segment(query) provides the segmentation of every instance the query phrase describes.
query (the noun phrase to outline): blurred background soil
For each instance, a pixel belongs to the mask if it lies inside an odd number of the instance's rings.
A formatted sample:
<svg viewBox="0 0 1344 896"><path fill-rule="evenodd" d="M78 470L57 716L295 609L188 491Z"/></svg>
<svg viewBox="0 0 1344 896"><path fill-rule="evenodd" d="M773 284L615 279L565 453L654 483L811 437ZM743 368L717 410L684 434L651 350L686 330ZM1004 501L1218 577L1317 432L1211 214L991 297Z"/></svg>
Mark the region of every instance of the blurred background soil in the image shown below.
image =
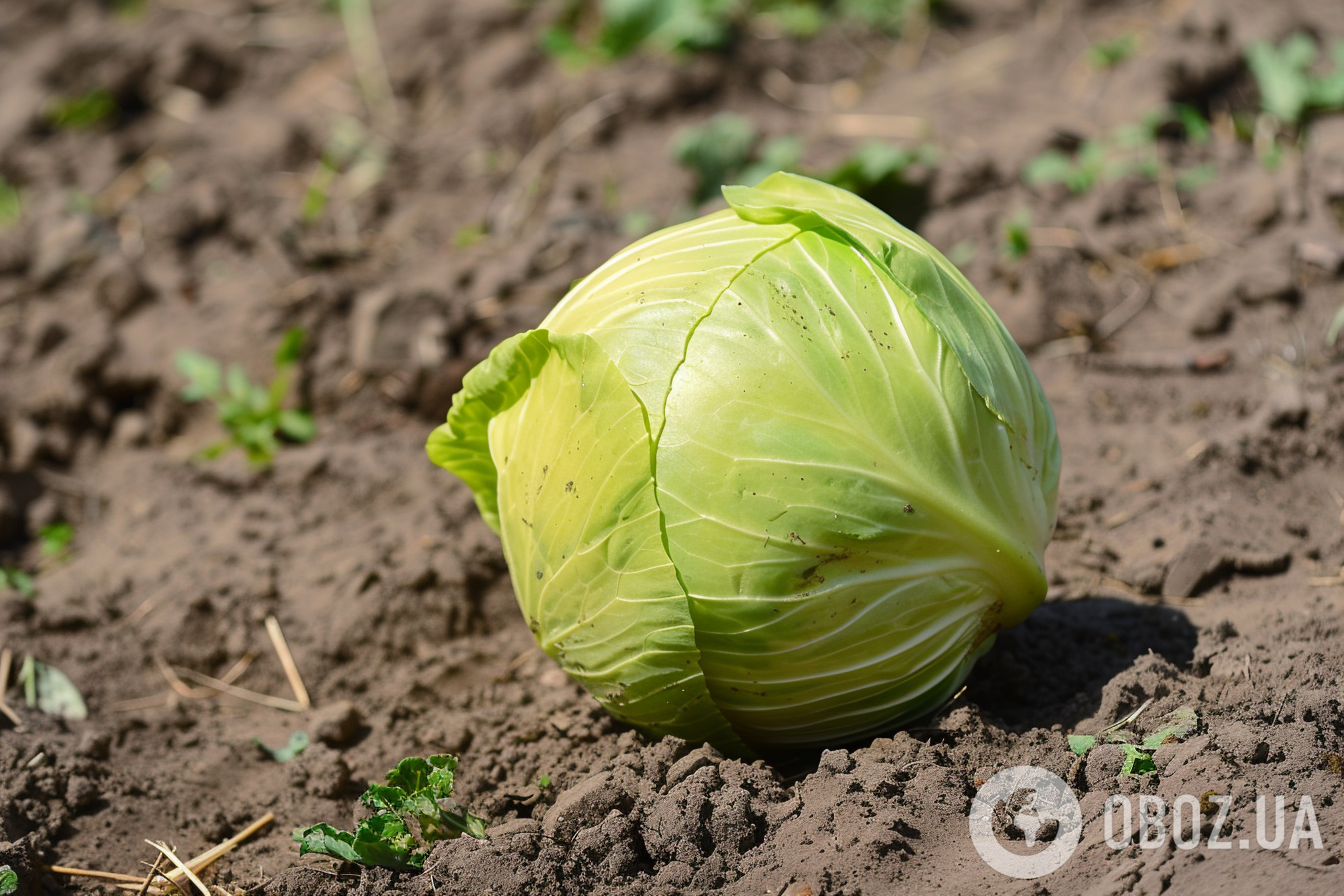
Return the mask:
<svg viewBox="0 0 1344 896"><path fill-rule="evenodd" d="M384 0L367 21L320 0L6 0L0 7L0 645L15 656L3 691L22 728L0 716L0 862L21 871L20 893L113 892L113 883L37 871L46 864L142 875L154 838L194 856L269 812L276 821L210 869L208 881L228 893L773 894L1341 892L1344 849L1344 345L1324 338L1344 298L1344 115L1326 103L1293 117L1247 64L1250 48L1302 35L1321 52L1309 73L1326 83L1344 27L1344 4L1245 0L952 0L879 4L877 18L822 7L815 20L740 8L703 50L606 44L597 5L555 0ZM469 368L502 338L536 325L570 285L636 236L717 206L712 186L782 165L861 188L961 264L1028 353L1054 407L1065 457L1059 525L1048 553L1048 602L982 660L962 695L920 726L839 751L746 764L699 745L653 740L613 722L538 649L517 611L499 548L462 485L427 461L422 446ZM418 877L299 857L290 832L319 821L350 827L361 789L406 755L460 754L457 799L492 823L493 840L444 842ZM965 816L979 782L1017 763L1067 774L1085 809L1083 844L1061 871L1034 883L999 876L972 851ZM312 410L318 435L258 468L238 453L200 461L222 432L208 405L186 403L174 355L186 348L238 365L262 383L285 331L307 334L289 402ZM1230 794L1226 838L1249 849L1112 849L1102 841L1101 803L1109 793L1176 795ZM1075 762L1066 734L1095 734L1151 701L1131 728L1149 734L1178 706L1196 710L1199 727L1153 753L1154 771L1121 776L1114 746ZM278 619L313 701L297 714L170 681L164 669L219 677L250 655L237 686L289 700L288 682L264 625ZM1312 797L1323 848L1264 850L1253 843L1256 793ZM26 706L17 667L26 654L62 670L84 696L87 720L60 719ZM313 743L288 763L266 754L298 730Z"/></svg>

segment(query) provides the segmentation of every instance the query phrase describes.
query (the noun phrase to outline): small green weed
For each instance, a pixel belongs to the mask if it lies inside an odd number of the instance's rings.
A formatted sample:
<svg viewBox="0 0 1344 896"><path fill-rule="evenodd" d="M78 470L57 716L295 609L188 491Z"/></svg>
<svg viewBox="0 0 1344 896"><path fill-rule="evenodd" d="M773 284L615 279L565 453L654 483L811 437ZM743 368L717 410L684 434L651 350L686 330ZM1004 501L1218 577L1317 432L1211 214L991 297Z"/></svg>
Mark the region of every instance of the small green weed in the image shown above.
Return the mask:
<svg viewBox="0 0 1344 896"><path fill-rule="evenodd" d="M304 751L310 744L310 736L304 731L294 731L290 736L285 744L278 748L269 748L258 738L253 737L252 742L264 753L276 762L281 763L291 761Z"/></svg>
<svg viewBox="0 0 1344 896"><path fill-rule="evenodd" d="M696 176L690 199L696 207L719 196L722 184L753 185L778 170L804 174L849 190L903 221L915 220L922 212L921 188L912 181L909 173L916 167L933 168L939 158L935 147L927 143L910 149L876 141L866 142L829 171L806 170L801 164L802 140L794 135L764 139L749 119L734 113L721 113L702 125L684 129L675 136L671 149L675 159Z"/></svg>
<svg viewBox="0 0 1344 896"><path fill-rule="evenodd" d="M81 95L59 99L52 103L47 112L46 119L53 127L65 129L90 129L115 117L119 110L118 103L111 93L101 88L96 88Z"/></svg>
<svg viewBox="0 0 1344 896"><path fill-rule="evenodd" d="M38 661L31 655L27 655L20 669L18 679L23 688L26 704L49 716L78 720L87 718L87 707L79 691L70 679L57 668Z"/></svg>
<svg viewBox="0 0 1344 896"><path fill-rule="evenodd" d="M683 129L674 138L671 152L677 161L696 175L696 182L691 195L691 202L697 206L717 197L721 186L728 183L754 184L777 170L795 170L800 155L801 143L796 137L779 137L764 141L750 120L738 114L727 112L716 115L703 125Z"/></svg>
<svg viewBox="0 0 1344 896"><path fill-rule="evenodd" d="M1069 748L1079 757L1084 757L1097 743L1110 743L1120 746L1124 754L1120 775L1134 775L1157 771L1152 755L1158 747L1166 743L1183 740L1196 730L1199 719L1195 710L1187 705L1179 707L1165 717L1163 726L1146 736L1141 738L1126 729L1150 704L1150 699L1128 716L1103 730L1099 735L1068 735Z"/></svg>
<svg viewBox="0 0 1344 896"><path fill-rule="evenodd" d="M571 68L608 63L647 48L677 54L723 49L754 25L772 25L789 36L803 37L815 34L831 24L851 24L897 36L915 16L928 14L935 0L600 0L570 0L553 26L541 35L541 45L549 55Z"/></svg>
<svg viewBox="0 0 1344 896"><path fill-rule="evenodd" d="M1004 222L1004 255L1009 259L1020 260L1028 256L1031 252L1032 244L1030 231L1031 219L1029 210L1023 209Z"/></svg>
<svg viewBox="0 0 1344 896"><path fill-rule="evenodd" d="M68 551L75 534L72 524L61 522L43 526L39 532L39 549L43 558L59 558L64 556Z"/></svg>
<svg viewBox="0 0 1344 896"><path fill-rule="evenodd" d="M1090 46L1087 52L1087 58L1090 65L1097 69L1108 69L1117 67L1132 57L1138 48L1138 36L1132 32L1127 32L1113 38L1096 42Z"/></svg>
<svg viewBox="0 0 1344 896"><path fill-rule="evenodd" d="M315 426L308 412L281 407L289 390L293 370L302 352L305 338L303 329L293 328L285 334L274 356L275 374L268 387L252 383L239 365L230 365L226 371L219 361L190 350L179 351L176 357L177 369L188 381L180 396L189 403L208 399L216 405L221 423L228 434L227 438L206 448L201 455L210 460L236 447L244 449L249 461L258 466L267 466L279 449L282 438L295 443L309 442L315 435Z"/></svg>
<svg viewBox="0 0 1344 896"><path fill-rule="evenodd" d="M1259 87L1262 109L1284 125L1299 126L1312 113L1344 108L1344 40L1335 40L1330 49L1332 64L1328 72L1318 73L1314 70L1319 50L1314 38L1299 31L1289 36L1277 47L1266 41L1259 41L1250 45L1246 52L1247 64Z"/></svg>
<svg viewBox="0 0 1344 896"><path fill-rule="evenodd" d="M10 184L4 177L0 175L0 230L17 222L22 217L22 198L17 188Z"/></svg>
<svg viewBox="0 0 1344 896"><path fill-rule="evenodd" d="M19 883L19 879L17 873L8 864L0 865L0 896L8 896L17 892Z"/></svg>
<svg viewBox="0 0 1344 896"><path fill-rule="evenodd" d="M464 835L486 839L486 823L480 818L455 806L451 801L457 758L444 754L421 758L406 758L386 775L386 784L371 784L361 797L361 803L374 812L352 832L338 830L327 824L319 824L294 831L294 840L300 844L300 855L311 853L325 855L368 866L377 866L402 871L421 870L435 842Z"/></svg>
<svg viewBox="0 0 1344 896"><path fill-rule="evenodd" d="M1336 343L1341 332L1344 332L1344 304L1342 304L1336 312L1329 325L1325 336L1326 344L1333 347Z"/></svg>
<svg viewBox="0 0 1344 896"><path fill-rule="evenodd" d="M536 786L540 789L544 789L548 788L552 785L552 781L548 773L542 773L537 777Z"/></svg>
<svg viewBox="0 0 1344 896"><path fill-rule="evenodd" d="M33 597L37 591L32 576L20 569L9 567L0 567L0 592L13 591L26 598Z"/></svg>
<svg viewBox="0 0 1344 896"><path fill-rule="evenodd" d="M387 169L389 151L385 142L354 118L345 117L337 119L305 191L300 210L300 218L304 224L310 224L321 218L333 195L338 195L347 200L355 199L381 181Z"/></svg>
<svg viewBox="0 0 1344 896"><path fill-rule="evenodd" d="M1139 123L1118 128L1101 139L1083 141L1073 154L1056 149L1047 150L1029 161L1023 172L1023 179L1030 187L1058 183L1075 193L1086 193L1099 184L1131 176L1156 179L1160 169L1158 150L1159 138L1172 130L1179 130L1189 144L1198 145L1207 143L1211 135L1211 128L1206 118L1196 109L1182 104L1176 104L1146 115ZM1200 165L1200 175L1192 178L1177 174L1177 186L1199 183L1208 170Z"/></svg>

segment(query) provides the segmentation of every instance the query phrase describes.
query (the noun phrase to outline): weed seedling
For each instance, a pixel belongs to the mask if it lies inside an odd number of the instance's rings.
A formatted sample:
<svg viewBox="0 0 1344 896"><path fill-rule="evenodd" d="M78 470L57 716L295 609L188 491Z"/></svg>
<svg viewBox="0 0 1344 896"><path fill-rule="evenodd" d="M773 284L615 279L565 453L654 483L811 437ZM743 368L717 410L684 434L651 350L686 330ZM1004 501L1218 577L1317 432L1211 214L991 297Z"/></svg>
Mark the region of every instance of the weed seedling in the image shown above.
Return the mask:
<svg viewBox="0 0 1344 896"><path fill-rule="evenodd" d="M1116 744L1122 749L1124 756L1120 775L1136 775L1157 771L1152 754L1165 743L1182 741L1198 727L1198 716L1194 709L1188 706L1181 706L1166 716L1162 727L1141 739L1124 727L1136 720L1151 701L1147 701L1135 711L1118 722L1106 728L1098 735L1086 735L1070 734L1067 739L1070 748L1081 760L1098 742Z"/></svg>
<svg viewBox="0 0 1344 896"><path fill-rule="evenodd" d="M0 175L0 230L17 222L22 214L22 199L18 190Z"/></svg>
<svg viewBox="0 0 1344 896"><path fill-rule="evenodd" d="M1030 187L1058 183L1079 195L1101 184L1132 175L1155 181L1159 172L1159 137L1176 129L1190 145L1207 144L1211 134L1209 122L1197 109L1181 104L1175 104L1146 115L1140 122L1118 128L1101 138L1084 141L1072 155L1057 149L1049 149L1029 161L1023 172L1023 179ZM1177 174L1177 186L1197 185L1207 179L1201 165L1199 175L1186 176L1194 171Z"/></svg>
<svg viewBox="0 0 1344 896"><path fill-rule="evenodd" d="M1030 211L1023 209L1004 222L1004 254L1011 260L1021 260L1029 255L1032 247L1030 231Z"/></svg>
<svg viewBox="0 0 1344 896"><path fill-rule="evenodd" d="M61 558L67 553L74 536L74 530L71 524L63 522L43 526L39 532L39 544L40 552L43 558Z"/></svg>
<svg viewBox="0 0 1344 896"><path fill-rule="evenodd" d="M1138 47L1138 36L1130 31L1110 39L1091 44L1087 52L1087 58L1090 65L1097 69L1108 69L1117 67L1134 55Z"/></svg>
<svg viewBox="0 0 1344 896"><path fill-rule="evenodd" d="M1344 108L1344 40L1335 41L1331 47L1332 65L1330 71L1323 73L1313 71L1318 53L1316 41L1309 35L1299 32L1288 36L1278 48L1262 40L1247 47L1246 60L1260 91L1262 109L1284 125L1300 126L1309 114Z"/></svg>
<svg viewBox="0 0 1344 896"><path fill-rule="evenodd" d="M300 217L303 223L310 224L320 219L333 195L338 195L347 200L353 200L380 182L386 172L389 151L385 142L354 118L339 118L335 124L305 191L300 210Z"/></svg>
<svg viewBox="0 0 1344 896"><path fill-rule="evenodd" d="M9 567L0 567L0 592L13 591L25 598L30 598L37 592L32 576L20 569Z"/></svg>
<svg viewBox="0 0 1344 896"><path fill-rule="evenodd" d="M896 37L916 18L926 18L937 0L600 0L568 0L554 24L541 35L541 48L564 65L577 68L614 61L647 48L675 54L724 49L740 35L760 26L796 37L808 37L835 23L854 25Z"/></svg>
<svg viewBox="0 0 1344 896"><path fill-rule="evenodd" d="M19 883L19 879L17 874L9 864L0 865L0 896L8 896L17 892Z"/></svg>
<svg viewBox="0 0 1344 896"><path fill-rule="evenodd" d="M97 88L75 97L64 98L54 102L48 110L46 117L48 122L54 127L68 129L90 129L116 116L118 112L118 105L115 98L106 90Z"/></svg>
<svg viewBox="0 0 1344 896"><path fill-rule="evenodd" d="M274 357L275 374L268 387L252 383L239 365L230 365L226 371L219 361L189 350L179 351L176 357L177 369L188 381L180 396L189 403L208 399L216 405L221 424L228 434L227 438L208 447L201 452L202 458L213 459L236 447L244 450L250 463L260 466L268 466L283 439L297 443L309 442L316 435L313 420L307 412L281 407L288 392L294 367L303 351L304 331L296 327L286 333Z"/></svg>
<svg viewBox="0 0 1344 896"><path fill-rule="evenodd" d="M300 844L300 855L311 853L330 856L366 866L377 866L402 871L420 871L435 842L465 834L478 839L486 839L486 823L480 818L455 806L451 800L457 758L443 753L425 758L412 757L403 760L386 775L386 784L370 784L360 802L374 813L352 832L338 830L327 824L319 824L294 831L294 840Z"/></svg>

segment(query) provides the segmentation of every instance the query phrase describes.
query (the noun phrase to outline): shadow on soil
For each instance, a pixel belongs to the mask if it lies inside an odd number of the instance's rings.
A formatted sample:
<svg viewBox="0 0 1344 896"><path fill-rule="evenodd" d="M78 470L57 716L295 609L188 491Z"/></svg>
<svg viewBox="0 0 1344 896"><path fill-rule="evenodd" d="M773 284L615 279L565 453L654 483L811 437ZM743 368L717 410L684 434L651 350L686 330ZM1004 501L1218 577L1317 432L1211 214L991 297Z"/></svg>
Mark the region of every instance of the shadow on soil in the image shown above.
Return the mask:
<svg viewBox="0 0 1344 896"><path fill-rule="evenodd" d="M1044 603L1022 624L999 635L995 647L979 662L968 681L964 700L979 705L984 714L1012 731L1059 724L1068 729L1094 714L1100 706L1103 686L1150 650L1181 669L1190 667L1198 633L1184 613L1171 607L1139 604L1109 597Z"/></svg>

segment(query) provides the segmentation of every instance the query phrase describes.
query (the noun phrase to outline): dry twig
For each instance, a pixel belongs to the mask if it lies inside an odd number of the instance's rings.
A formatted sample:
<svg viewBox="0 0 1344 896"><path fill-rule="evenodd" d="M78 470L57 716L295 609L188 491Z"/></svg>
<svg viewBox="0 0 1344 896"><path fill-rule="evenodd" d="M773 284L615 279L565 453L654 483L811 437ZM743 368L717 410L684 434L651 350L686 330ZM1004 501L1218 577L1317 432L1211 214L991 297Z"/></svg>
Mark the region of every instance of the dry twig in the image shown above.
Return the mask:
<svg viewBox="0 0 1344 896"><path fill-rule="evenodd" d="M196 874L173 853L166 843L148 840L144 841L158 850L172 862L180 872L188 878L201 892L205 896L212 896L209 890Z"/></svg>
<svg viewBox="0 0 1344 896"><path fill-rule="evenodd" d="M271 615L266 618L265 623L267 631L298 703L306 709L311 706L310 698L286 640L275 616Z"/></svg>
<svg viewBox="0 0 1344 896"><path fill-rule="evenodd" d="M0 713L10 720L17 730L23 730L23 725L21 719L13 709L8 706L5 697L5 691L8 686L9 676L12 663L12 651L8 648L4 648L0 653Z"/></svg>

